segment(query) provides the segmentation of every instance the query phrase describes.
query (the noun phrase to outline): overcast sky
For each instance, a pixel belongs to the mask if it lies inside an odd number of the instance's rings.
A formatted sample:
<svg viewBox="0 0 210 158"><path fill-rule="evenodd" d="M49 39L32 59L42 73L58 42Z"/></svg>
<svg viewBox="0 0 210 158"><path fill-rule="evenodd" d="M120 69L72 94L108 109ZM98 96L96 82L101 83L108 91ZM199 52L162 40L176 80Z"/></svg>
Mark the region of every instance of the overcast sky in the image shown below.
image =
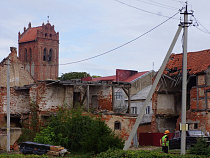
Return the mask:
<svg viewBox="0 0 210 158"><path fill-rule="evenodd" d="M185 5L184 1L178 0L35 0L1 0L0 11L0 60L8 56L11 46L18 47L18 31L22 33L24 27L28 27L28 23L31 22L32 27L41 26L43 22L46 24L48 14L50 23L55 26L55 31L60 33L59 58L59 74L70 72L87 72L93 75L107 76L114 75L117 69L125 69L141 71L153 70L153 61L155 72L159 69L166 54L180 22L180 16L183 20L183 15L177 14L174 18L169 20L145 35L130 43L118 49L114 49L142 35L160 24L176 13ZM210 49L210 35L208 31L210 27L209 13L210 1L206 0L188 0L188 9L194 11L194 17L200 22L200 26L190 26L188 33L188 52ZM181 34L172 53L182 53L182 34ZM83 62L71 63L93 57L103 53L107 54ZM194 24L196 24L196 20L190 16L189 19L192 19Z"/></svg>

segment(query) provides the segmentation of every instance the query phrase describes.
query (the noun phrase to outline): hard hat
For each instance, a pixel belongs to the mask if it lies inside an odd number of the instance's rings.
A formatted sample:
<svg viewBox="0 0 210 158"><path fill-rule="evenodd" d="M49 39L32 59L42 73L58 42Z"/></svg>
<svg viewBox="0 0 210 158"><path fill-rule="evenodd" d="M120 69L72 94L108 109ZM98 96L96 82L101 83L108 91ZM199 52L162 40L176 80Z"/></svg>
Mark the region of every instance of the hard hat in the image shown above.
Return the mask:
<svg viewBox="0 0 210 158"><path fill-rule="evenodd" d="M170 133L169 130L165 130L165 133L163 134L169 134Z"/></svg>

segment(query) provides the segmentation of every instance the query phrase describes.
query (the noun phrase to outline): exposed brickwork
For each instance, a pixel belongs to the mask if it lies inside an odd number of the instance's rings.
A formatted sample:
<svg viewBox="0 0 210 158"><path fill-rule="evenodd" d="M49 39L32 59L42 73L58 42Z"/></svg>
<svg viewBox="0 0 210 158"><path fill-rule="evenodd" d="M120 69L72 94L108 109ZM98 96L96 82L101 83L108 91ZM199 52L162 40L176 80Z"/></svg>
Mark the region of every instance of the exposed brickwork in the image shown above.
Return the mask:
<svg viewBox="0 0 210 158"><path fill-rule="evenodd" d="M73 105L73 86L69 87L71 89L70 91L62 85L47 85L47 83L45 82L41 82L39 83L38 83L30 89L30 102L34 102L38 105L40 114L55 112L58 108L58 106L62 106L62 105L66 104L69 106ZM65 86L67 87L69 86Z"/></svg>
<svg viewBox="0 0 210 158"><path fill-rule="evenodd" d="M125 140L127 140L134 124L136 120L136 117L132 117L125 115L102 115L102 119L106 121L104 122L118 135ZM115 130L114 127L116 121L119 122L120 122L121 126L121 130Z"/></svg>
<svg viewBox="0 0 210 158"><path fill-rule="evenodd" d="M107 110L111 111L112 109L112 95L111 94L104 96L102 90L98 96L98 101L99 109L103 110Z"/></svg>
<svg viewBox="0 0 210 158"><path fill-rule="evenodd" d="M187 66L189 78L187 96L187 116L186 121L189 125L189 129L199 129L205 132L210 132L210 123L209 118L210 102L209 93L210 85L208 84L208 80L210 77L208 73L209 72L210 58L206 57L210 55L210 50L204 50L197 52L190 52L187 54L188 58L188 64ZM152 126L152 131L155 132L159 130L157 126L157 118L160 118L158 122L163 124L166 119L163 119L168 117L174 120L171 125L176 124L176 129L174 130L179 130L179 125L181 122L181 97L179 97L181 89L181 79L178 86L178 84L173 84L173 81L166 79L164 86L163 82L159 82L158 88L156 88L156 92L153 95L153 109L154 115L151 122ZM167 76L171 76L176 82L178 82L182 72L182 60L183 54L172 54L167 64L164 72ZM167 113L157 114L157 110L159 106L157 102L159 95L167 93L174 95L175 101L174 107L175 111L173 115L167 115ZM163 104L166 102L160 102ZM172 89L168 87L174 88Z"/></svg>
<svg viewBox="0 0 210 158"><path fill-rule="evenodd" d="M24 67L31 75L36 81L39 80L53 79L57 79L58 75L59 50L59 35L58 31L57 34L54 29L54 24L52 27L50 23L44 24L43 22L42 26L32 28L30 22L29 25L27 29L24 29L24 31L21 35L20 32L18 37L19 49L19 56L20 60L24 63Z"/></svg>
<svg viewBox="0 0 210 158"><path fill-rule="evenodd" d="M145 133L152 132L151 124L147 124L145 125L140 125L138 129L137 133Z"/></svg>

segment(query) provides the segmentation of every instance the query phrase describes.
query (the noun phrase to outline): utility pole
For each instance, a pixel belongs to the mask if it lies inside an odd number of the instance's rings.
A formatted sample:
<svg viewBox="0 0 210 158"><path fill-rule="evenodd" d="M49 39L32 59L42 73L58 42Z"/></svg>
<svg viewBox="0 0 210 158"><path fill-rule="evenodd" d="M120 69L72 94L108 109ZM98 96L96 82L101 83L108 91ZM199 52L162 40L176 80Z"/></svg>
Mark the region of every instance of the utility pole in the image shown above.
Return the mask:
<svg viewBox="0 0 210 158"><path fill-rule="evenodd" d="M151 99L157 85L160 79L163 72L168 61L172 51L178 38L180 33L182 29L182 26L179 25L179 27L170 46L163 62L158 72L154 82L148 95L147 96L146 101L145 101L143 106L141 110L139 115L138 116L134 125L127 140L126 139L125 145L123 149L124 150L128 150L129 146L130 147L132 139L133 139L138 127L139 127L139 123L140 124L144 114L145 114L146 107L147 107Z"/></svg>
<svg viewBox="0 0 210 158"><path fill-rule="evenodd" d="M186 132L188 129L188 127L186 123L186 112L187 94L187 44L188 28L190 23L191 25L191 22L188 22L188 14L192 14L193 13L188 13L187 6L187 1L186 3L186 7L184 13L180 13L183 14L184 14L184 20L183 25L184 29L183 46L183 59L182 76L182 105L181 122L180 126L181 134L181 154L184 155L185 155L186 143Z"/></svg>
<svg viewBox="0 0 210 158"><path fill-rule="evenodd" d="M7 62L7 152L11 151L10 150L10 60L8 57Z"/></svg>

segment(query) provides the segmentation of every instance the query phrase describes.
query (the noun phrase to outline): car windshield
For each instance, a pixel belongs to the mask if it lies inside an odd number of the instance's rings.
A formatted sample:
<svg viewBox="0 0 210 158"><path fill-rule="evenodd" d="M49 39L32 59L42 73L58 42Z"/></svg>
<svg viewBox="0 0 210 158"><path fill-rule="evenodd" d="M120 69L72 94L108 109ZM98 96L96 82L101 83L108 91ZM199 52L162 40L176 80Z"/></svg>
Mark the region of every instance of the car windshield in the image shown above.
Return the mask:
<svg viewBox="0 0 210 158"><path fill-rule="evenodd" d="M189 131L189 135L192 136L205 136L203 132L201 131Z"/></svg>

